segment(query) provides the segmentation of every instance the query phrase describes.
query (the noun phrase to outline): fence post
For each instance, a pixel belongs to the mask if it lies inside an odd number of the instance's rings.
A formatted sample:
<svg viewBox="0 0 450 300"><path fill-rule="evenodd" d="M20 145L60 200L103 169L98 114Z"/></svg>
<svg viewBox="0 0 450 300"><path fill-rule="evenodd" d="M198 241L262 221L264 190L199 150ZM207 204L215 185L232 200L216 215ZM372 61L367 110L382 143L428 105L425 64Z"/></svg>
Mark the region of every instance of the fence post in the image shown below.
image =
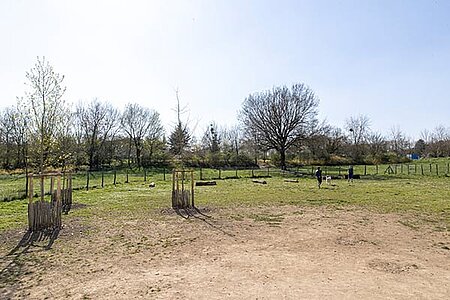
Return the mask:
<svg viewBox="0 0 450 300"><path fill-rule="evenodd" d="M436 175L439 176L438 165L437 163L436 166Z"/></svg>
<svg viewBox="0 0 450 300"><path fill-rule="evenodd" d="M314 174L314 166L311 166L311 176L315 175Z"/></svg>
<svg viewBox="0 0 450 300"><path fill-rule="evenodd" d="M238 169L236 165L235 168L235 177L238 178Z"/></svg>
<svg viewBox="0 0 450 300"><path fill-rule="evenodd" d="M220 180L221 178L221 170L220 166L218 170L219 178Z"/></svg>
<svg viewBox="0 0 450 300"><path fill-rule="evenodd" d="M201 166L199 172L200 170L200 180L203 180L202 168Z"/></svg>
<svg viewBox="0 0 450 300"><path fill-rule="evenodd" d="M378 175L378 163L376 166L376 175Z"/></svg>
<svg viewBox="0 0 450 300"><path fill-rule="evenodd" d="M251 172L252 175L250 176L254 177L254 169L252 165Z"/></svg>
<svg viewBox="0 0 450 300"><path fill-rule="evenodd" d="M127 168L126 170L126 182L124 183L129 183L129 173Z"/></svg>
<svg viewBox="0 0 450 300"><path fill-rule="evenodd" d="M367 165L364 165L364 175L367 175Z"/></svg>
<svg viewBox="0 0 450 300"><path fill-rule="evenodd" d="M407 174L410 175L410 166L411 165L407 164Z"/></svg>
<svg viewBox="0 0 450 300"><path fill-rule="evenodd" d="M430 176L432 173L432 165L430 162L429 166L430 172Z"/></svg>
<svg viewBox="0 0 450 300"><path fill-rule="evenodd" d="M394 174L397 174L397 164L395 164L394 167Z"/></svg>
<svg viewBox="0 0 450 300"><path fill-rule="evenodd" d="M399 173L403 174L403 164L401 164L401 172Z"/></svg>
<svg viewBox="0 0 450 300"><path fill-rule="evenodd" d="M163 179L165 182L166 178L166 169L164 166L163 171Z"/></svg>
<svg viewBox="0 0 450 300"><path fill-rule="evenodd" d="M414 164L414 168L415 172L413 173L417 174L417 166L418 165Z"/></svg>
<svg viewBox="0 0 450 300"><path fill-rule="evenodd" d="M89 177L90 173L89 175L89 170L87 171L86 180L86 189L88 192L89 188L89 179L90 175Z"/></svg>
<svg viewBox="0 0 450 300"><path fill-rule="evenodd" d="M28 195L29 181L28 175L28 172L26 169L25 180L26 178L25 187L25 199Z"/></svg>
<svg viewBox="0 0 450 300"><path fill-rule="evenodd" d="M114 174L113 183L115 187L116 185L116 177L117 173L116 175L117 171L115 170L114 169Z"/></svg>
<svg viewBox="0 0 450 300"><path fill-rule="evenodd" d="M101 181L102 179L101 183L102 189L104 186L104 173L102 170L102 176Z"/></svg>
<svg viewBox="0 0 450 300"><path fill-rule="evenodd" d="M148 181L147 180L147 176L146 169L144 169L144 182Z"/></svg>
<svg viewBox="0 0 450 300"><path fill-rule="evenodd" d="M421 174L423 177L424 173L423 168L423 164L420 164L421 168Z"/></svg>

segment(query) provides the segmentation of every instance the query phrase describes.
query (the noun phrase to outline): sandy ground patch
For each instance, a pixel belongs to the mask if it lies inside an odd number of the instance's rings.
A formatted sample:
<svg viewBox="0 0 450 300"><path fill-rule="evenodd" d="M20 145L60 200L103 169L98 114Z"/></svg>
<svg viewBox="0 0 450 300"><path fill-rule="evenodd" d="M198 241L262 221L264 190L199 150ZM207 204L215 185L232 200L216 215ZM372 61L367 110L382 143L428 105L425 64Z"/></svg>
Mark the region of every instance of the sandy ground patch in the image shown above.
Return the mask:
<svg viewBox="0 0 450 300"><path fill-rule="evenodd" d="M448 299L450 292L450 239L447 231L439 231L431 226L412 227L405 221L412 217L398 214L380 214L356 208L337 209L285 206L204 210L188 218L176 214L170 210L156 212L153 216L117 219L113 222L109 219L100 219L86 225L74 218L66 224L49 251L44 248L48 240L37 241L27 249L20 247L8 255L24 232L3 233L3 242L0 247L0 298L7 299L245 299Z"/></svg>

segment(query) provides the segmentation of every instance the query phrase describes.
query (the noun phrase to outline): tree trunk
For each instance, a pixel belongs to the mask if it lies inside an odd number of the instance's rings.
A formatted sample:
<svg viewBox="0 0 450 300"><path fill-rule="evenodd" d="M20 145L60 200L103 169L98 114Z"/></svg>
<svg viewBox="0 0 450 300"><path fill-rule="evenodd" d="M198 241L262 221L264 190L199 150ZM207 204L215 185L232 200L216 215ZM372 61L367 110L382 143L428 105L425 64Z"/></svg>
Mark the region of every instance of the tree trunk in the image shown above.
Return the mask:
<svg viewBox="0 0 450 300"><path fill-rule="evenodd" d="M281 168L282 170L286 170L286 150L284 149L282 149L279 151L280 155L280 162Z"/></svg>

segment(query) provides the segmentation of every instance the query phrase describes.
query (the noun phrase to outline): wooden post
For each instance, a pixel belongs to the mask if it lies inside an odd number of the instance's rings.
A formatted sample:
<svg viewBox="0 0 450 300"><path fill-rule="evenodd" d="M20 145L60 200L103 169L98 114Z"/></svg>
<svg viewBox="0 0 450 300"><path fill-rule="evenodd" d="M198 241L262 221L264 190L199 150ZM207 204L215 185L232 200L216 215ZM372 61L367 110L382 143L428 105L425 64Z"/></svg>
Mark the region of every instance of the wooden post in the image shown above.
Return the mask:
<svg viewBox="0 0 450 300"><path fill-rule="evenodd" d="M144 169L144 182L148 181L147 180L147 176L146 169Z"/></svg>
<svg viewBox="0 0 450 300"><path fill-rule="evenodd" d="M338 169L338 175L341 176L341 166L339 166Z"/></svg>
<svg viewBox="0 0 450 300"><path fill-rule="evenodd" d="M219 177L217 178L221 179L221 168L219 168L218 171Z"/></svg>
<svg viewBox="0 0 450 300"><path fill-rule="evenodd" d="M195 207L194 196L194 188L195 184L194 183L194 173L195 172L191 171L191 191L192 207Z"/></svg>
<svg viewBox="0 0 450 300"><path fill-rule="evenodd" d="M378 175L378 163L376 166L376 175Z"/></svg>
<svg viewBox="0 0 450 300"><path fill-rule="evenodd" d="M102 171L101 177L102 175L101 180L101 185L103 189L104 187L104 172Z"/></svg>
<svg viewBox="0 0 450 300"><path fill-rule="evenodd" d="M89 171L87 171L86 180L86 189L88 192L89 188L89 179L90 175L89 177Z"/></svg>
<svg viewBox="0 0 450 300"><path fill-rule="evenodd" d="M41 201L44 201L44 190L45 192L44 185L44 176L41 172L40 174L40 185L41 197Z"/></svg>
<svg viewBox="0 0 450 300"><path fill-rule="evenodd" d="M429 164L430 176L432 173L432 164L431 163Z"/></svg>
<svg viewBox="0 0 450 300"><path fill-rule="evenodd" d="M438 165L437 163L436 166L436 175L439 176Z"/></svg>
<svg viewBox="0 0 450 300"><path fill-rule="evenodd" d="M167 169L163 168L163 179L165 182L166 178L166 170Z"/></svg>
<svg viewBox="0 0 450 300"><path fill-rule="evenodd" d="M32 204L33 198L33 193L34 195L33 188L33 175L32 173L28 175L29 179L28 181L29 185L28 190L29 201L28 206L28 218L29 230L32 231L33 229L34 218L33 217L33 202Z"/></svg>
<svg viewBox="0 0 450 300"><path fill-rule="evenodd" d="M238 169L236 165L235 170L235 177L238 178Z"/></svg>
<svg viewBox="0 0 450 300"><path fill-rule="evenodd" d="M200 170L200 180L203 180L202 168L201 166L199 172Z"/></svg>
<svg viewBox="0 0 450 300"><path fill-rule="evenodd" d="M414 174L417 174L417 166L418 165L414 164Z"/></svg>
<svg viewBox="0 0 450 300"><path fill-rule="evenodd" d="M364 175L367 175L367 165L364 165Z"/></svg>
<svg viewBox="0 0 450 300"><path fill-rule="evenodd" d="M394 174L397 174L397 164L395 164L394 167Z"/></svg>
<svg viewBox="0 0 450 300"><path fill-rule="evenodd" d="M29 181L28 172L26 169L25 180L26 180L25 185L25 198L28 197Z"/></svg>
<svg viewBox="0 0 450 300"><path fill-rule="evenodd" d="M252 166L251 170L251 174L253 174L250 176L254 177L254 169Z"/></svg>
<svg viewBox="0 0 450 300"><path fill-rule="evenodd" d="M115 170L114 169L113 183L115 187L116 185L116 177L117 173L116 175L117 171Z"/></svg>
<svg viewBox="0 0 450 300"><path fill-rule="evenodd" d="M450 172L450 163L447 163L447 174L449 174Z"/></svg>
<svg viewBox="0 0 450 300"><path fill-rule="evenodd" d="M56 201L56 205L54 213L56 213L56 218L55 218L53 226L57 228L61 228L61 174L58 174L57 177L57 182Z"/></svg>
<svg viewBox="0 0 450 300"><path fill-rule="evenodd" d="M55 199L54 198L54 179L52 175L50 178L50 197L51 201L57 200Z"/></svg>
<svg viewBox="0 0 450 300"><path fill-rule="evenodd" d="M129 183L129 176L128 169L126 169L126 182L124 183Z"/></svg>
<svg viewBox="0 0 450 300"><path fill-rule="evenodd" d="M420 164L421 168L421 174L423 177L424 173L423 168L423 164Z"/></svg>
<svg viewBox="0 0 450 300"><path fill-rule="evenodd" d="M399 173L403 174L403 164L401 164L401 172Z"/></svg>
<svg viewBox="0 0 450 300"><path fill-rule="evenodd" d="M407 164L407 174L410 175L410 166L411 165Z"/></svg>
<svg viewBox="0 0 450 300"><path fill-rule="evenodd" d="M175 199L176 197L175 182L176 178L174 177L176 176L175 172L176 172L174 168L172 171L172 207L174 208L176 207L176 203Z"/></svg>

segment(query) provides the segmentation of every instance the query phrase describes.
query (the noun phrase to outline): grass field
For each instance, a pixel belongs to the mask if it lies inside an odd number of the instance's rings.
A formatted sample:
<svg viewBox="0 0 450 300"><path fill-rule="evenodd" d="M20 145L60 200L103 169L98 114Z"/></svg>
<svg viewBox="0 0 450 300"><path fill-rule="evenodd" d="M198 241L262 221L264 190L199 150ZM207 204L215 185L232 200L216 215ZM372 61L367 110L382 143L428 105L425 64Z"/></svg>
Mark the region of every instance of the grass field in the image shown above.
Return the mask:
<svg viewBox="0 0 450 300"><path fill-rule="evenodd" d="M332 185L323 184L322 189L317 188L315 180L308 178L300 178L298 183L284 182L285 177L276 175L271 178L266 178L267 185L253 184L250 178L217 180L218 184L214 187L196 187L196 200L199 205L223 207L265 205L286 205L311 206L324 205L338 208L346 205L366 207L381 212L401 212L416 213L432 216L449 229L450 223L450 195L449 178L406 176L401 177L385 176L368 176L351 184L343 180L334 180ZM164 182L162 174L148 176L146 183L141 176L134 178L129 176L129 183L125 183L125 177L115 186L110 184L101 189L97 188L88 191L82 190L74 191L73 202L87 207L82 209L72 211L67 218L76 217L80 215L87 217L115 213L137 213L143 210L163 209L170 206L171 188L171 175L167 174ZM0 202L0 231L10 228L24 227L26 221L27 199L7 202ZM205 178L213 178L217 171L207 170L203 172ZM92 186L101 187L101 178L91 179ZM221 177L234 176L234 171L222 172ZM156 188L150 189L147 184L151 181L156 182ZM103 180L111 180L112 175L108 174ZM264 171L260 171L254 175L264 175ZM74 186L82 179L74 179Z"/></svg>

